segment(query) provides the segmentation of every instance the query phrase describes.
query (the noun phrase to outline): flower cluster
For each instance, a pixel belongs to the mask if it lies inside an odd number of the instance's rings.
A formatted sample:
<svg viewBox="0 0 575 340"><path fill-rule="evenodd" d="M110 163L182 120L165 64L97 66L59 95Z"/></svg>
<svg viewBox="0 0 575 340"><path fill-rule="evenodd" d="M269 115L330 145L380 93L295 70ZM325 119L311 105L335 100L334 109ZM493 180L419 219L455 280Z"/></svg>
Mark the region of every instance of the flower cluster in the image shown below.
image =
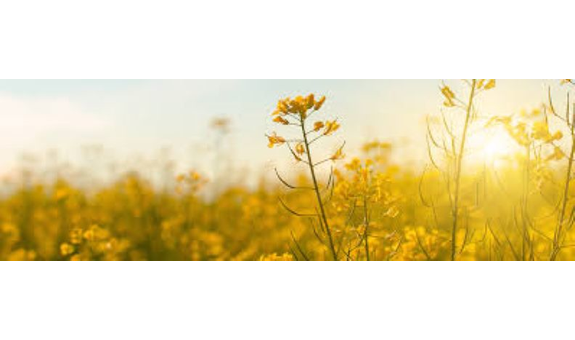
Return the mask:
<svg viewBox="0 0 575 340"><path fill-rule="evenodd" d="M491 118L486 125L486 128L496 123L502 124L510 136L521 146L528 146L538 142L545 144L551 144L563 138L563 133L559 130L551 133L546 116L544 114L542 109L537 108L530 111L522 110L518 116L496 116Z"/></svg>
<svg viewBox="0 0 575 340"><path fill-rule="evenodd" d="M316 99L314 93L307 96L298 96L293 99L289 97L278 101L276 109L272 112L273 122L286 126L291 125L299 127L305 126L309 118L316 112L320 110L326 101L326 97L322 96L320 99ZM306 131L307 134L315 133L319 133L323 136L331 135L340 128L340 124L335 120L318 120L313 122L311 131ZM275 132L267 135L269 148L276 146L280 146L286 143L287 139L279 135ZM306 152L302 141L297 144L295 148L295 155L296 160L301 160L300 156Z"/></svg>

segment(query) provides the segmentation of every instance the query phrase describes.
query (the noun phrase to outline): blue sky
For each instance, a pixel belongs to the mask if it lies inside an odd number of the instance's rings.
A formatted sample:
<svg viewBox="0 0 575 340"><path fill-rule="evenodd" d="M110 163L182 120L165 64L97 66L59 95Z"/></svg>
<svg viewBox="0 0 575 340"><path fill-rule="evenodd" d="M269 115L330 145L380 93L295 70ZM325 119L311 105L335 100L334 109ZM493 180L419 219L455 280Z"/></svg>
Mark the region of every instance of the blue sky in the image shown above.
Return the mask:
<svg viewBox="0 0 575 340"><path fill-rule="evenodd" d="M82 146L101 145L114 157L124 160L137 155L154 159L161 148L169 148L179 167L209 168L216 144L222 142L236 165L253 169L266 168L286 157L285 153L266 148L265 133L273 129L269 116L279 98L312 92L329 97L324 110L340 119L342 128L338 138L348 140L347 148L351 154L361 143L374 138L393 141L404 146L400 151L404 158L421 158L424 115L438 113L442 100L438 87L442 83L437 80L0 80L0 114L4 123L0 127L0 167L10 168L21 153L28 152L41 154L50 149L58 150L61 158L73 162L81 158ZM553 83L541 80L499 81L496 89L486 94L482 108L494 114L507 114L536 105L545 100L547 84ZM233 133L226 141L217 142L213 133L208 127L211 120L219 115L232 119Z"/></svg>

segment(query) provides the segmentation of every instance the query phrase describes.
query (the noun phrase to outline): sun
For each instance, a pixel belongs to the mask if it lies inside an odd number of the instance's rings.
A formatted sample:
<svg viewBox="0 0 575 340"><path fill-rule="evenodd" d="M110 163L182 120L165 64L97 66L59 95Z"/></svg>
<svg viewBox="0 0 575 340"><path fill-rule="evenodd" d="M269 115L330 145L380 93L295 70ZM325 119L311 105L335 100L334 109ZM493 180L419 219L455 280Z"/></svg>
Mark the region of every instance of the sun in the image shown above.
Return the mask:
<svg viewBox="0 0 575 340"><path fill-rule="evenodd" d="M475 162L479 162L484 164L496 166L516 153L517 147L511 137L502 129L490 129L478 131L470 137L470 148L472 150L472 157Z"/></svg>
<svg viewBox="0 0 575 340"><path fill-rule="evenodd" d="M498 134L494 136L489 136L486 138L486 142L483 148L484 157L488 160L494 160L509 156L512 152L510 141L504 136Z"/></svg>

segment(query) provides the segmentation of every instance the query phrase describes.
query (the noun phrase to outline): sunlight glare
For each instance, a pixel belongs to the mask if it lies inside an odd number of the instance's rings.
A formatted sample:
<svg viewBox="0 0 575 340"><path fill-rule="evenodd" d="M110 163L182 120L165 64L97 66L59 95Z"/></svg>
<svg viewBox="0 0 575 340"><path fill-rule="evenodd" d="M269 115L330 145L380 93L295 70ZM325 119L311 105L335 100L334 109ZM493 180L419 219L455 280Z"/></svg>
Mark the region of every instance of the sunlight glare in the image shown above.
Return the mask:
<svg viewBox="0 0 575 340"><path fill-rule="evenodd" d="M473 149L477 150L474 157L476 162L484 162L495 166L511 156L515 153L516 147L512 140L506 135L505 131L497 129L489 132L480 132L472 137L472 141Z"/></svg>

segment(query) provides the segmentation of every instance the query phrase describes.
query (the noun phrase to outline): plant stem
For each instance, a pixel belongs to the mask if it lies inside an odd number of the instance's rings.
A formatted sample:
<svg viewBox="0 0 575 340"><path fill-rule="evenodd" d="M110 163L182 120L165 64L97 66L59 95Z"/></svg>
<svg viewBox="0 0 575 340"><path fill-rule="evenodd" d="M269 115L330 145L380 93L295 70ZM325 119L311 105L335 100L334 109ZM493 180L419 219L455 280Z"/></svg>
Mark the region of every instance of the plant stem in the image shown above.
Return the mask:
<svg viewBox="0 0 575 340"><path fill-rule="evenodd" d="M370 262L370 254L368 237L369 235L369 229L368 231L369 225L369 220L367 203L367 199L365 195L364 196L363 202L364 208L364 217L365 229L364 234L365 244L366 260Z"/></svg>
<svg viewBox="0 0 575 340"><path fill-rule="evenodd" d="M550 261L555 261L560 250L560 239L562 235L564 221L565 217L566 209L569 193L568 194L571 178L572 167L573 163L575 154L575 142L574 129L575 125L572 122L571 128L571 132L572 142L568 165L565 178L565 185L563 195L562 207L560 213L557 226L556 227L554 235L552 252L550 257Z"/></svg>
<svg viewBox="0 0 575 340"><path fill-rule="evenodd" d="M453 217L451 251L451 259L452 261L456 260L456 249L457 251L456 240L457 228L458 224L459 208L460 180L463 155L465 148L467 133L472 114L473 100L475 93L476 81L474 78L472 81L469 99L466 110L466 116L462 134L462 138L459 147L459 151L456 156L455 181L455 187L453 205L452 213Z"/></svg>
<svg viewBox="0 0 575 340"><path fill-rule="evenodd" d="M527 210L529 190L530 174L531 150L531 143L526 148L525 161L524 165L523 188L522 199L521 203L522 225L522 260L524 261L526 258L526 247L531 245L529 231L527 225Z"/></svg>
<svg viewBox="0 0 575 340"><path fill-rule="evenodd" d="M320 191L315 172L314 164L312 160L311 153L306 130L305 127L305 120L303 116L300 116L301 127L309 166L314 188L316 195L320 211L320 220L324 225L325 229L328 239L330 252L334 261L338 260L337 254L328 222L326 215L325 210Z"/></svg>

